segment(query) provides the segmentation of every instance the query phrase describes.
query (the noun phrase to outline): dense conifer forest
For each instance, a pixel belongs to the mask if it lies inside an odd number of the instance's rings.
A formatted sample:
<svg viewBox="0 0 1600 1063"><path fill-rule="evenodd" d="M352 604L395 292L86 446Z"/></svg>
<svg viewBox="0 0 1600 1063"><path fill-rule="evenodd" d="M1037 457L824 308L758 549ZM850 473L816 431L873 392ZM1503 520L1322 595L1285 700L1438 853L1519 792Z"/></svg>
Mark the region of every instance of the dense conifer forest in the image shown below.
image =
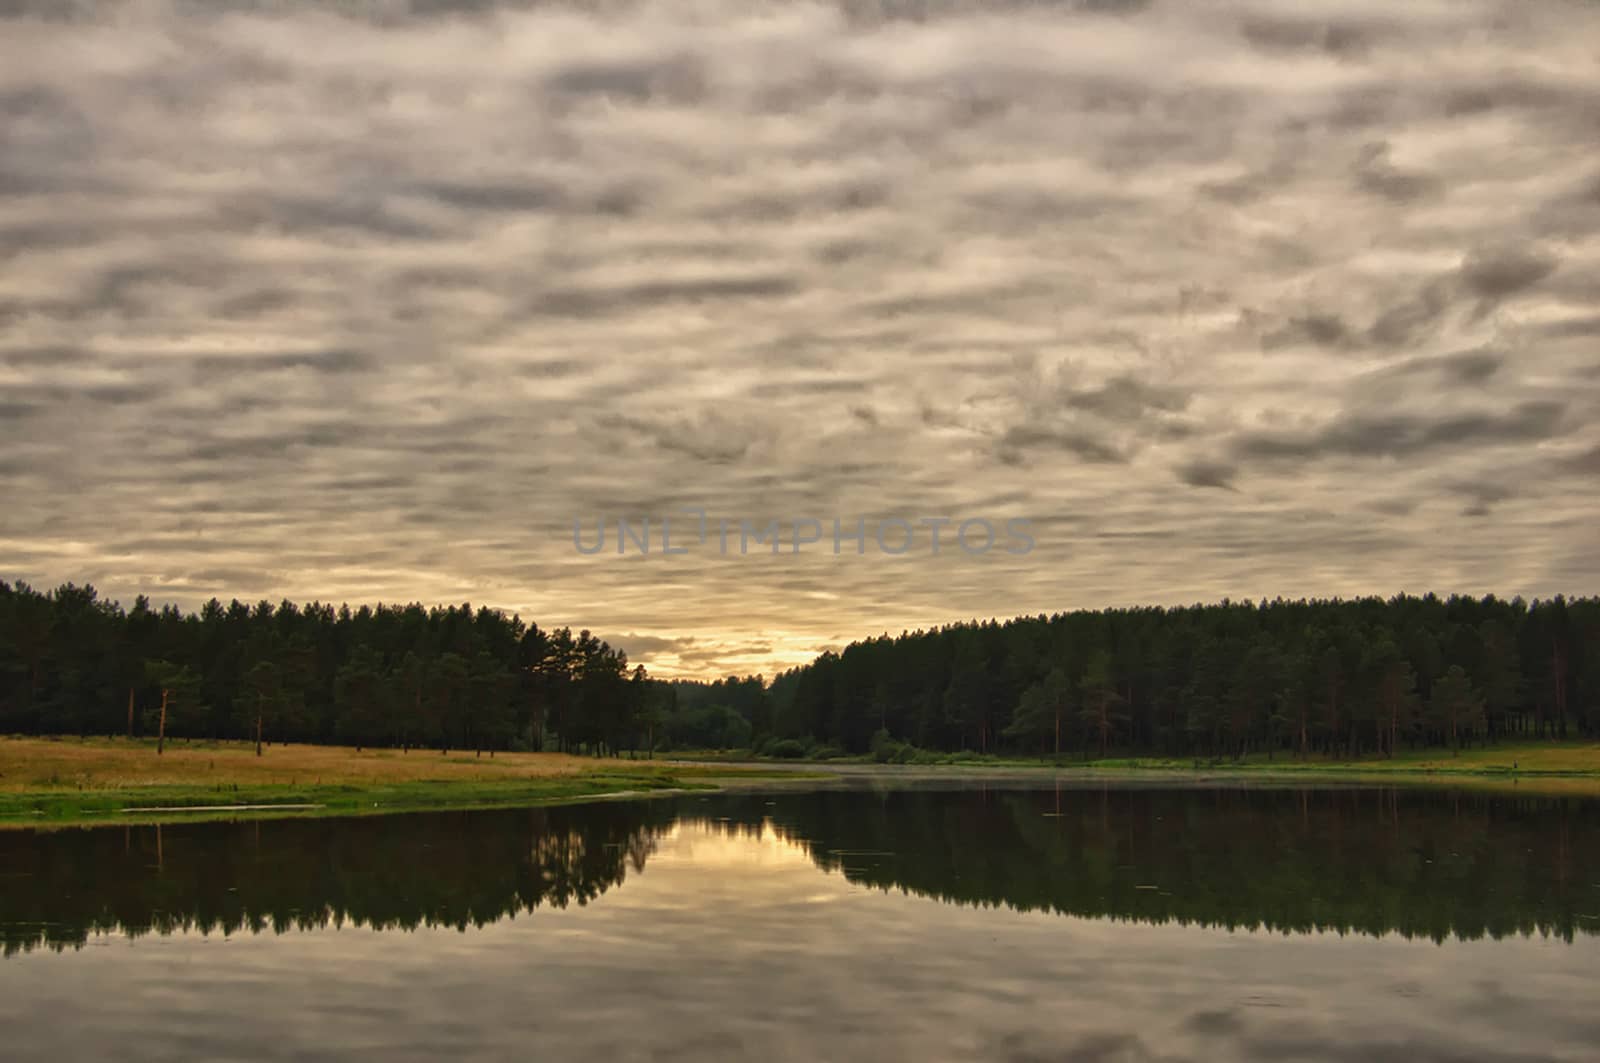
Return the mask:
<svg viewBox="0 0 1600 1063"><path fill-rule="evenodd" d="M1456 748L1513 738L1600 738L1600 599L1513 600L1437 596L1270 602L1088 611L964 624L863 640L774 678L733 677L713 683L653 680L620 651L587 631L548 630L488 608L209 602L196 614L138 599L130 609L70 583L48 592L0 581L0 732L304 741L450 750L555 749L600 753L693 748L751 749L780 756L873 752L883 760L914 760L921 750L1092 757L1117 752L1216 757L1249 754L1344 757L1421 747Z"/></svg>
<svg viewBox="0 0 1600 1063"><path fill-rule="evenodd" d="M1555 739L1600 736L1600 599L1536 600L1430 596L1351 600L1234 602L1189 607L1088 611L967 624L859 642L776 679L772 690L778 734L811 737L848 749L905 752L907 747L1095 755L1117 750L1175 755L1231 756L1254 752L1339 756L1385 753L1416 746L1457 747L1516 736Z"/></svg>

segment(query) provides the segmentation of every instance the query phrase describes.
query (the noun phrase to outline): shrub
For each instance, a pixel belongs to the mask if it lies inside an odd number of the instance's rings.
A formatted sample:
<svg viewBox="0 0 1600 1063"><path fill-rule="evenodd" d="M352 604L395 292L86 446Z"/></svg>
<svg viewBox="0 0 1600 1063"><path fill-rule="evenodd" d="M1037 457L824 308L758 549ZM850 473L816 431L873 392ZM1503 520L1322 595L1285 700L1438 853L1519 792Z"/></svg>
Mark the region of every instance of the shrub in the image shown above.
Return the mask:
<svg viewBox="0 0 1600 1063"><path fill-rule="evenodd" d="M800 759L806 755L806 746L801 742L794 739L783 739L771 743L768 747L767 754L772 757L782 759Z"/></svg>
<svg viewBox="0 0 1600 1063"><path fill-rule="evenodd" d="M869 750L874 760L879 763L890 763L895 762L902 749L906 748L903 744L892 738L886 730L880 729L872 736L869 746Z"/></svg>

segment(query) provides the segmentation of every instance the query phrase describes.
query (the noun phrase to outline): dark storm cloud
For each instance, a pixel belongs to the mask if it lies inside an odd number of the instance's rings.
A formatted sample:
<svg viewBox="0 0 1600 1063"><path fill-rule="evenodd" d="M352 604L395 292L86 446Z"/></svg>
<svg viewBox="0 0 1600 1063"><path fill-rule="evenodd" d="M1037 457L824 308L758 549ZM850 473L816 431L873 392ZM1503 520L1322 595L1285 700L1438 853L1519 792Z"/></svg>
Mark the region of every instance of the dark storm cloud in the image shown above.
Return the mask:
<svg viewBox="0 0 1600 1063"><path fill-rule="evenodd" d="M697 674L790 665L847 636L975 616L1249 593L1333 594L1416 585L1540 594L1590 551L1595 503L1572 485L1597 473L1589 426L1599 412L1600 178L1581 146L1600 138L1594 5L1275 5L946 0L749 3L240 0L0 2L0 476L0 555L44 581L102 573L105 593L199 600L249 584L252 593L355 600L489 601L549 624L631 633L641 659ZM893 513L1036 520L1033 555L873 565L863 556L586 558L570 548L575 515L660 515L684 504L755 521ZM1446 535L1465 509L1477 513L1470 537Z"/></svg>

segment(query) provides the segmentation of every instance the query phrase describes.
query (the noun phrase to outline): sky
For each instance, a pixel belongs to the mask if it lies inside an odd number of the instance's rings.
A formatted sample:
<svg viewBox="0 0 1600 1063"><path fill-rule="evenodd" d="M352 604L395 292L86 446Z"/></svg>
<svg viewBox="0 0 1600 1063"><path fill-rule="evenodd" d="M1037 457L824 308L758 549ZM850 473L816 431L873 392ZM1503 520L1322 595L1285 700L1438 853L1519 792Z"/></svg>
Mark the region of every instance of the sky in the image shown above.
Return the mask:
<svg viewBox="0 0 1600 1063"><path fill-rule="evenodd" d="M598 633L662 676L773 672L855 639L977 617L1247 598L1446 592L1539 596L1600 590L1600 3L1556 0L1252 3L1235 0L936 0L547 2L0 2L0 579L89 583L116 599L472 603ZM615 552L617 519L652 523L651 552ZM986 553L951 544L962 521L989 522L1001 535ZM738 521L780 522L781 548L738 543ZM885 520L911 524L911 548L888 554L872 533ZM869 535L833 550L832 521ZM584 553L600 520L612 523L602 552ZM937 554L925 519L949 519ZM1025 519L1031 550L1003 531Z"/></svg>

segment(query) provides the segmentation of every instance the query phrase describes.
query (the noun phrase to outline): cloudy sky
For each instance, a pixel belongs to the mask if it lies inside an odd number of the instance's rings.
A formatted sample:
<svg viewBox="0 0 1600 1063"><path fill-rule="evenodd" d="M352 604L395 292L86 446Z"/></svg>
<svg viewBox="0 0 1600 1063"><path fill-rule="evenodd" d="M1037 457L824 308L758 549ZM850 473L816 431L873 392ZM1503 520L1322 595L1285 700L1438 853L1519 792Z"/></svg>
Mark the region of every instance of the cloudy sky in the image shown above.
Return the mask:
<svg viewBox="0 0 1600 1063"><path fill-rule="evenodd" d="M84 2L0 1L0 579L92 582L108 595L198 605L209 597L482 603L602 633L662 675L771 671L853 638L962 618L1123 604L1432 590L1535 595L1600 590L1600 3L1545 0L1300 3L920 0L551 2ZM818 519L829 535L798 553L579 554L572 522L666 517L686 506L735 521ZM831 551L832 519L1031 519L1035 550L1007 553Z"/></svg>

